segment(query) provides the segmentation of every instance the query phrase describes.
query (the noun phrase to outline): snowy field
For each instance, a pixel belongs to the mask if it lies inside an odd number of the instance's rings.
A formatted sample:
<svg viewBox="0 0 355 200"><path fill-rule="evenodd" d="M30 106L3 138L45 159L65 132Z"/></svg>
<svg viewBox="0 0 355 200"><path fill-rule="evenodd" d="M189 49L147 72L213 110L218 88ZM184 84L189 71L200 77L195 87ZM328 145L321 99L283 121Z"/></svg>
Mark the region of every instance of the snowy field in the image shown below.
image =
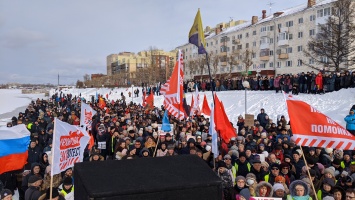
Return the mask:
<svg viewBox="0 0 355 200"><path fill-rule="evenodd" d="M343 119L348 113L351 106L355 104L355 89L343 89L337 92L329 93L322 95L317 95L301 94L295 97L308 103L334 120L344 126L346 124ZM288 119L285 100L281 93L276 94L274 91L247 91L247 113L257 115L262 107L266 112L275 122L278 115L285 115L286 119ZM10 120L12 116L17 116L20 111L24 111L26 106L33 100L40 98L44 98L44 94L21 94L21 90L0 90L0 94L2 97L0 100L0 125L4 125ZM245 114L245 91L223 91L221 92L217 92L218 97L223 102L227 114L230 120L235 124L236 124L238 116ZM122 91L125 96L127 101L132 101L132 99L128 97L128 91L132 92L132 88L124 88L112 89L102 88L98 89L94 88L86 89L76 89L75 88L62 90L64 94L71 93L78 96L79 94L88 101L90 101L92 95L95 96L96 92L106 97L107 93L109 101L119 99ZM208 102L212 102L212 92L200 92L201 105L202 103L203 95L206 94ZM155 96L154 105L161 107L163 100L163 96ZM133 98L133 102L138 103L142 103L142 93L140 87L140 97L136 98ZM192 93L187 93L186 97L189 105L191 101ZM55 90L50 91L50 95L56 92ZM20 107L22 110L18 111Z"/></svg>

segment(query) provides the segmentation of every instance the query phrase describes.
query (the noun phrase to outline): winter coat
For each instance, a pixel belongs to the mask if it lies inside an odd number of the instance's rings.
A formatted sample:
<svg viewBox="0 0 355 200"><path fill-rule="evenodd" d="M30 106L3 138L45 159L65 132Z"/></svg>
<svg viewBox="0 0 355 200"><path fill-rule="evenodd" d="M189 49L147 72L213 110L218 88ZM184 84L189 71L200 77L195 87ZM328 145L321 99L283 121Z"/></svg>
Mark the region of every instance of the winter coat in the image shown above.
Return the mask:
<svg viewBox="0 0 355 200"><path fill-rule="evenodd" d="M261 197L259 191L262 186L266 186L267 188L267 196L265 197L272 197L273 195L273 189L271 184L267 182L263 181L261 181L256 187L255 194L256 192L256 197Z"/></svg>
<svg viewBox="0 0 355 200"><path fill-rule="evenodd" d="M309 196L310 190L310 189L307 184L303 181L299 180L294 180L290 185L290 189L289 187L290 194L286 196L288 200L296 200L294 199L301 200L311 200L313 199ZM302 185L304 188L304 196L300 197L298 196L296 196L296 186L298 185Z"/></svg>
<svg viewBox="0 0 355 200"><path fill-rule="evenodd" d="M347 115L344 119L345 120L347 124L346 123L346 128L347 130L351 130L351 131L355 130L355 114L349 114L351 115Z"/></svg>
<svg viewBox="0 0 355 200"><path fill-rule="evenodd" d="M37 199L36 200L40 198L41 194L41 193L38 189L37 187L31 186L25 191L25 200L33 200Z"/></svg>
<svg viewBox="0 0 355 200"><path fill-rule="evenodd" d="M323 88L323 78L321 73L319 73L315 79L315 82L318 90L322 90Z"/></svg>
<svg viewBox="0 0 355 200"><path fill-rule="evenodd" d="M274 86L275 88L279 88L280 86L280 78L278 77L274 79Z"/></svg>

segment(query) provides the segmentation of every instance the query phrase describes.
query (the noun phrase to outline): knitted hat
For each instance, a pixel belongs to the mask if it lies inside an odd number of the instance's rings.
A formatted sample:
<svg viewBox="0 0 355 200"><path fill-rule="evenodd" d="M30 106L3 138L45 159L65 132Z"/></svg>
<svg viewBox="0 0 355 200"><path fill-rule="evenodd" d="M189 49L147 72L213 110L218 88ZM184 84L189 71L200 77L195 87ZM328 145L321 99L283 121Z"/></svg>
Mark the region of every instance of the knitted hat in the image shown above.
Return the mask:
<svg viewBox="0 0 355 200"><path fill-rule="evenodd" d="M325 148L325 152L328 154L329 154L333 152L333 149L331 148Z"/></svg>
<svg viewBox="0 0 355 200"><path fill-rule="evenodd" d="M269 168L269 164L265 161L261 163L261 166L264 166L267 170Z"/></svg>
<svg viewBox="0 0 355 200"><path fill-rule="evenodd" d="M281 166L277 163L273 163L273 165L272 163L270 167L273 168L279 168Z"/></svg>
<svg viewBox="0 0 355 200"><path fill-rule="evenodd" d="M239 194L239 195L244 197L245 199L249 200L251 195L250 194L250 190L247 188L245 188L241 190Z"/></svg>
<svg viewBox="0 0 355 200"><path fill-rule="evenodd" d="M205 151L210 151L212 149L210 145L206 145L205 149L207 150Z"/></svg>
<svg viewBox="0 0 355 200"><path fill-rule="evenodd" d="M236 182L240 181L238 180L244 180L242 181L246 182L246 178L243 176L240 175L236 177Z"/></svg>
<svg viewBox="0 0 355 200"><path fill-rule="evenodd" d="M240 152L239 154L239 158L243 157L246 158L246 153L244 152Z"/></svg>
<svg viewBox="0 0 355 200"><path fill-rule="evenodd" d="M218 168L222 167L227 168L226 163L222 161L220 161L216 164L218 164Z"/></svg>
<svg viewBox="0 0 355 200"><path fill-rule="evenodd" d="M224 157L224 159L231 159L231 156L228 154L227 153Z"/></svg>
<svg viewBox="0 0 355 200"><path fill-rule="evenodd" d="M287 167L290 168L290 165L287 163L284 162L280 164L280 169Z"/></svg>
<svg viewBox="0 0 355 200"><path fill-rule="evenodd" d="M324 171L324 174L330 173L332 176L333 178L334 176L335 171L334 170L330 168L326 168Z"/></svg>
<svg viewBox="0 0 355 200"><path fill-rule="evenodd" d="M72 178L70 177L66 177L63 182L63 185L72 185Z"/></svg>
<svg viewBox="0 0 355 200"><path fill-rule="evenodd" d="M8 196L13 194L12 193L9 189L3 189L0 194L1 199L3 199Z"/></svg>
<svg viewBox="0 0 355 200"><path fill-rule="evenodd" d="M275 179L275 183L281 183L279 182L285 183L285 178L284 177L279 175L280 176L276 176Z"/></svg>
<svg viewBox="0 0 355 200"><path fill-rule="evenodd" d="M334 200L334 197L330 196L326 196L321 199L323 200Z"/></svg>
<svg viewBox="0 0 355 200"><path fill-rule="evenodd" d="M246 180L251 179L257 180L256 179L256 178L255 174L251 173L248 173L246 176Z"/></svg>
<svg viewBox="0 0 355 200"><path fill-rule="evenodd" d="M273 186L273 190L274 192L281 189L281 190L285 191L285 189L283 185L284 184L279 183L275 183Z"/></svg>
<svg viewBox="0 0 355 200"><path fill-rule="evenodd" d="M331 186L332 187L336 186L335 185L335 183L333 179L329 178L325 178L323 181L323 184L327 184Z"/></svg>

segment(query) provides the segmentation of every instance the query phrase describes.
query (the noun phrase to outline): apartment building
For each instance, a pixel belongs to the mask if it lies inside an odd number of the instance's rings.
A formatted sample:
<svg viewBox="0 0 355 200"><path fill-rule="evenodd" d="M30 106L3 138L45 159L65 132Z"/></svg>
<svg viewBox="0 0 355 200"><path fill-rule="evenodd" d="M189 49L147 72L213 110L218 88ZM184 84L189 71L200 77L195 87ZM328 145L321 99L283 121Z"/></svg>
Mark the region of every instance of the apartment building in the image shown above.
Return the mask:
<svg viewBox="0 0 355 200"><path fill-rule="evenodd" d="M303 50L307 48L307 44L310 38L316 36L317 30L317 24L324 24L331 13L331 3L335 0L325 0L321 1L309 0L305 0L304 4L299 6L279 11L269 15L266 14L266 10L261 11L261 16L252 16L252 20L232 27L224 27L222 23L220 27L212 31L205 29L206 43L207 51L211 58L215 55L219 55L219 60L217 74L237 76L246 73L253 75L272 76L276 74L295 73L314 70L304 64L306 63L315 64L314 60L308 58L304 56ZM176 48L183 50L186 66L190 61L206 56L204 55L198 55L196 46L190 44L186 44ZM194 69L193 67L185 67L185 79L208 77L207 64L201 75L201 70ZM231 65L226 58L233 54L237 61ZM250 56L250 67L246 67L244 60L246 55Z"/></svg>
<svg viewBox="0 0 355 200"><path fill-rule="evenodd" d="M136 54L132 52L123 52L116 54L111 54L107 56L107 76L118 76L123 80L123 84L129 84L134 82L139 83L148 78L143 76L143 74L138 72L142 72L149 67L152 69L158 69L154 72L159 73L155 81L165 81L168 77L173 69L176 58L177 51L166 52L161 50L157 50L153 49L155 50L141 51ZM147 72L143 72L147 75L148 76Z"/></svg>

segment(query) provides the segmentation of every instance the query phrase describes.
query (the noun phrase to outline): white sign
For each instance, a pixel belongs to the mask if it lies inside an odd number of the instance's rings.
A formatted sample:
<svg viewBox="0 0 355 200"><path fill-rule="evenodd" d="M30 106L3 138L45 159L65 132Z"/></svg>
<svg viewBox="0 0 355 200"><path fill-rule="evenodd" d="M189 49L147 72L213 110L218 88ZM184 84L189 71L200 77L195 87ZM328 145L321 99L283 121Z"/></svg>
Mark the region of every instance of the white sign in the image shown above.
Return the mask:
<svg viewBox="0 0 355 200"><path fill-rule="evenodd" d="M52 153L53 157L52 156L53 162L51 172L51 176L58 174L67 169L74 166L75 163L83 161L83 154L86 147L89 141L90 137L86 131L82 128L78 126L71 125L65 122L63 122L55 118L54 123L54 133Z"/></svg>
<svg viewBox="0 0 355 200"><path fill-rule="evenodd" d="M81 110L80 125L84 125L89 131L92 129L92 118L96 113L96 111L91 108L90 105L86 104L83 101L81 104Z"/></svg>

